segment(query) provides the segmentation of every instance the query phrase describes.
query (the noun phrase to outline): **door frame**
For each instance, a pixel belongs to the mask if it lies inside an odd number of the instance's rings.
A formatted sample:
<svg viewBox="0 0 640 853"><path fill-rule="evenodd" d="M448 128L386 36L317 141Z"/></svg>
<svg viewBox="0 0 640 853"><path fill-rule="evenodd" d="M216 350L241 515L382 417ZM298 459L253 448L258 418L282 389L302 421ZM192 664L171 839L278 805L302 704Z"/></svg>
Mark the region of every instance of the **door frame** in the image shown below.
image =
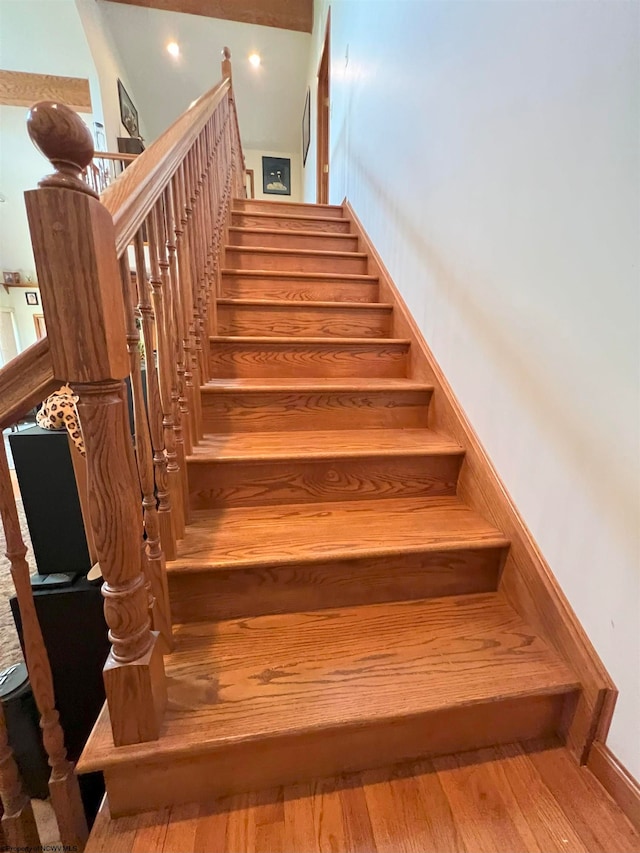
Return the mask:
<svg viewBox="0 0 640 853"><path fill-rule="evenodd" d="M321 204L328 204L329 194L329 138L330 102L330 33L331 9L328 10L324 41L318 70L317 107L317 174L316 203Z"/></svg>

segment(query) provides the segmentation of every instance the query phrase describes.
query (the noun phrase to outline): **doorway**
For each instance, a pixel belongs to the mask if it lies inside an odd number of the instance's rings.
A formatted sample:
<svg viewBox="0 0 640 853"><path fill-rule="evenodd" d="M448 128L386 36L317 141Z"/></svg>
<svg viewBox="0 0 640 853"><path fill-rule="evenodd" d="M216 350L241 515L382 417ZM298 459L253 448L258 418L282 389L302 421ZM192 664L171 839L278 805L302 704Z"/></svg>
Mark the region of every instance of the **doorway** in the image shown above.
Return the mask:
<svg viewBox="0 0 640 853"><path fill-rule="evenodd" d="M18 354L18 345L13 310L1 308L0 311L0 367L4 365Z"/></svg>
<svg viewBox="0 0 640 853"><path fill-rule="evenodd" d="M34 314L33 317L35 328L37 340L41 340L46 334L46 327L45 322L44 315L40 314Z"/></svg>
<svg viewBox="0 0 640 853"><path fill-rule="evenodd" d="M330 74L329 70L330 48L330 9L329 11L323 48L318 74L317 111L317 186L316 201L320 204L328 204L329 194L329 126L330 104Z"/></svg>

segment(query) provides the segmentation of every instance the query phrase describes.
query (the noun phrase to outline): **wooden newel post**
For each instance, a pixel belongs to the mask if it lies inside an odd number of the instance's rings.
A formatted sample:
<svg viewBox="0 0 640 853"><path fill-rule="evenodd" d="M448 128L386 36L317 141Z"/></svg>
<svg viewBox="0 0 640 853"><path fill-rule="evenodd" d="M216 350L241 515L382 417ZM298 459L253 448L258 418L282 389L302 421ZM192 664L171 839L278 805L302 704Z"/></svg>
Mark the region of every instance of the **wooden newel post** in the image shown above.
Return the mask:
<svg viewBox="0 0 640 853"><path fill-rule="evenodd" d="M89 186L79 176L93 157L93 144L88 129L74 111L61 104L42 102L31 109L27 127L33 143L52 163L56 171L39 183L40 189L24 193L49 340L54 374L72 385L79 397L78 410L86 447L90 514L97 552L104 579L105 614L112 648L103 671L115 745L122 745L158 739L166 698L166 686L161 644L150 626L147 593L140 560L141 517L140 494L124 403L124 379L129 372L124 309L112 218Z"/></svg>
<svg viewBox="0 0 640 853"><path fill-rule="evenodd" d="M231 56L231 52L229 48L225 46L222 51L222 60L221 64L222 78L224 79L228 78L232 86L232 75Z"/></svg>

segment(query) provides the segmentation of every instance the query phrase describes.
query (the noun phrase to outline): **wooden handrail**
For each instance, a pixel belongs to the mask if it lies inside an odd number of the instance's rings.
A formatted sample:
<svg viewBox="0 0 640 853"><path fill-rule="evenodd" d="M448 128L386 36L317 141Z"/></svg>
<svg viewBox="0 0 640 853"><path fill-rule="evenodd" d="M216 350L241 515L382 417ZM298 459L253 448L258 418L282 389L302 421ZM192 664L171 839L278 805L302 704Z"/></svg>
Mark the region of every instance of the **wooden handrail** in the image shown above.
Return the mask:
<svg viewBox="0 0 640 853"><path fill-rule="evenodd" d="M133 162L141 155L132 153L116 152L96 151L95 150L93 160L99 159L126 162Z"/></svg>
<svg viewBox="0 0 640 853"><path fill-rule="evenodd" d="M230 81L225 79L195 102L141 155L126 170L118 179L105 190L101 197L102 203L112 215L116 233L116 253L120 258L194 143L215 109L222 100L230 87Z"/></svg>
<svg viewBox="0 0 640 853"><path fill-rule="evenodd" d="M4 429L16 422L23 415L50 395L61 384L54 376L48 339L46 335L41 339L19 354L0 369L0 428Z"/></svg>

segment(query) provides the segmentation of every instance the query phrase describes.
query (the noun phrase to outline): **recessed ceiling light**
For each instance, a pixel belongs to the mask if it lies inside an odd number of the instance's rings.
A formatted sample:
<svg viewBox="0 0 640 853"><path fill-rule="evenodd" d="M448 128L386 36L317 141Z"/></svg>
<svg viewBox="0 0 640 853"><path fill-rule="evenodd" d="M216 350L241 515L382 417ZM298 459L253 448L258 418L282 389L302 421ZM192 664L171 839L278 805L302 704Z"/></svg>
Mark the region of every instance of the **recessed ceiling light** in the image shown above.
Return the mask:
<svg viewBox="0 0 640 853"><path fill-rule="evenodd" d="M261 63L261 59L260 55L254 52L254 53L250 54L249 59L250 64L255 68L259 67Z"/></svg>
<svg viewBox="0 0 640 853"><path fill-rule="evenodd" d="M180 54L180 50L179 45L174 41L172 41L167 44L166 48L169 54L175 58L177 58Z"/></svg>

